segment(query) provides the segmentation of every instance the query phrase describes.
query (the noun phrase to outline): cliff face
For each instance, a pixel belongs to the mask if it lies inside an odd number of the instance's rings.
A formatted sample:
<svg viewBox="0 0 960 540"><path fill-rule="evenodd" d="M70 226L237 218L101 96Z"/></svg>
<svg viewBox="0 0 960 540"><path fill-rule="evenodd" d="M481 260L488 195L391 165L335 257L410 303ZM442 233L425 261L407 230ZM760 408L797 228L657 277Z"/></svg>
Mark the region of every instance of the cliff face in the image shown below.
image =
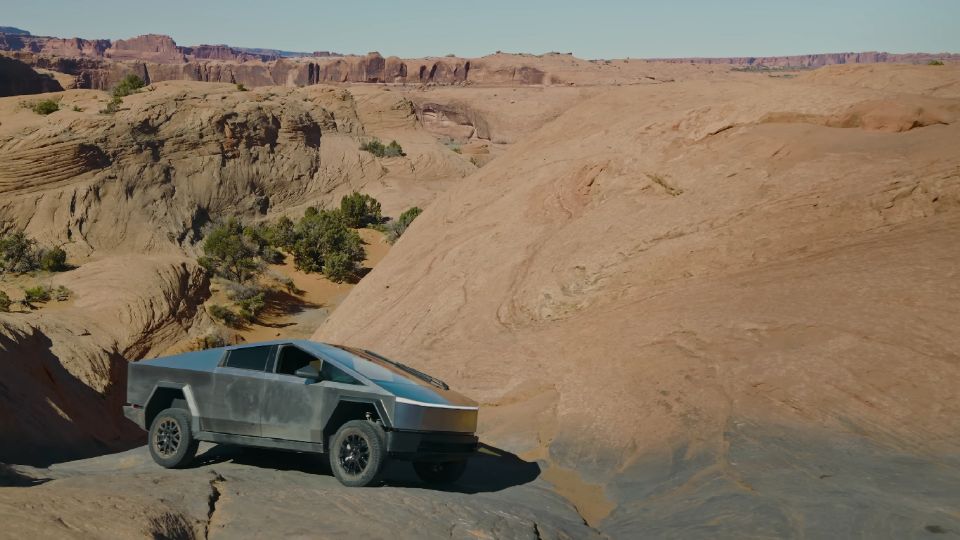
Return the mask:
<svg viewBox="0 0 960 540"><path fill-rule="evenodd" d="M54 78L38 73L28 65L15 59L0 57L0 97L58 91L62 90L61 86Z"/></svg>

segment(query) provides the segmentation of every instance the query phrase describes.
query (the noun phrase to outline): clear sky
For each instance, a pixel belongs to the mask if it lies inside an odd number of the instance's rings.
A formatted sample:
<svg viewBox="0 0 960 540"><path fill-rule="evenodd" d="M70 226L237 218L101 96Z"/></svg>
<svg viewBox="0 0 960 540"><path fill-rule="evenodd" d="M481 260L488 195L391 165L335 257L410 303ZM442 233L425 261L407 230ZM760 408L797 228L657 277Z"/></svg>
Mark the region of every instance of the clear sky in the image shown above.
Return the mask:
<svg viewBox="0 0 960 540"><path fill-rule="evenodd" d="M324 1L316 0L231 1L211 0L84 0L0 0L0 26L17 26L38 35L118 39L146 33L169 34L181 45L219 44L301 51L328 50L350 53L373 51L407 57L453 54L471 57L501 51L539 53L552 51L571 52L582 58L711 56L759 56L876 50L891 52L960 52L960 0L663 0L601 0L574 2L535 0L423 1L357 0Z"/></svg>

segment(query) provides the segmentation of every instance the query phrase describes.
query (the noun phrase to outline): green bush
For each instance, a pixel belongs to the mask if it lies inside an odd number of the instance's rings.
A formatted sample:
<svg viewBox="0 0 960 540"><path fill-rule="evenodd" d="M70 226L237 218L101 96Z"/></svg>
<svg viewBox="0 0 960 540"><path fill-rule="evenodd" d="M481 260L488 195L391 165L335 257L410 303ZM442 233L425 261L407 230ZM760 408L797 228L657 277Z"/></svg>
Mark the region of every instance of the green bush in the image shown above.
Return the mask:
<svg viewBox="0 0 960 540"><path fill-rule="evenodd" d="M39 254L36 245L36 241L30 238L22 231L14 231L13 233L0 237L0 273L24 273L36 270L39 266Z"/></svg>
<svg viewBox="0 0 960 540"><path fill-rule="evenodd" d="M240 317L230 309L221 305L215 304L208 307L208 312L213 318L218 320L229 326L234 327L238 326L242 323Z"/></svg>
<svg viewBox="0 0 960 540"><path fill-rule="evenodd" d="M247 91L247 88L241 83L237 83L236 85L236 89L241 92L243 92Z"/></svg>
<svg viewBox="0 0 960 540"><path fill-rule="evenodd" d="M260 274L262 270L262 265L259 259L259 245L244 234L244 228L239 221L231 217L227 222L214 226L206 235L203 245L204 256L200 258L199 263L211 273L240 283L244 283Z"/></svg>
<svg viewBox="0 0 960 540"><path fill-rule="evenodd" d="M39 262L40 269L51 272L60 272L67 269L66 258L67 256L65 251L59 247L55 247L50 249L41 251Z"/></svg>
<svg viewBox="0 0 960 540"><path fill-rule="evenodd" d="M373 140L365 142L360 145L360 150L368 152L378 157L383 157L386 149L384 145L377 139L373 139Z"/></svg>
<svg viewBox="0 0 960 540"><path fill-rule="evenodd" d="M342 282L352 279L356 274L359 269L358 261L353 260L347 252L338 251L329 254L324 258L323 265L323 274L331 280L335 282Z"/></svg>
<svg viewBox="0 0 960 540"><path fill-rule="evenodd" d="M31 108L33 112L42 115L48 115L59 110L59 102L51 99L47 99L34 103Z"/></svg>
<svg viewBox="0 0 960 540"><path fill-rule="evenodd" d="M357 228L365 227L372 224L377 224L382 221L381 210L381 205L375 198L355 191L349 195L344 196L341 200L340 208L345 224L350 227Z"/></svg>
<svg viewBox="0 0 960 540"><path fill-rule="evenodd" d="M10 312L10 307L12 303L8 295L4 291L0 291L0 312Z"/></svg>
<svg viewBox="0 0 960 540"><path fill-rule="evenodd" d="M397 141L394 140L385 147L384 152L384 157L396 157L405 155L402 148Z"/></svg>
<svg viewBox="0 0 960 540"><path fill-rule="evenodd" d="M267 226L264 232L264 236L271 246L279 248L290 249L294 244L296 240L296 235L294 230L295 224L288 216L281 216L277 221Z"/></svg>
<svg viewBox="0 0 960 540"><path fill-rule="evenodd" d="M306 272L322 272L335 281L342 281L354 276L365 256L361 240L358 234L347 226L340 210L325 210L306 213L295 227L296 241L292 249L295 266L300 270ZM327 259L331 257L337 258L335 262L327 264Z"/></svg>
<svg viewBox="0 0 960 540"><path fill-rule="evenodd" d="M145 86L145 82L138 76L134 74L130 74L125 77L113 88L111 93L114 98L122 98L135 93Z"/></svg>
<svg viewBox="0 0 960 540"><path fill-rule="evenodd" d="M360 150L368 152L378 157L391 157L404 156L405 154L402 149L401 145L394 140L386 146L380 141L375 138L371 140L363 143L360 145Z"/></svg>
<svg viewBox="0 0 960 540"><path fill-rule="evenodd" d="M262 292L250 297L238 301L239 315L242 319L248 322L254 321L266 305L265 300L265 294Z"/></svg>
<svg viewBox="0 0 960 540"><path fill-rule="evenodd" d="M37 302L41 303L48 302L51 298L51 292L50 288L43 285L36 285L36 286L24 289L25 296L24 301L29 304Z"/></svg>
<svg viewBox="0 0 960 540"><path fill-rule="evenodd" d="M928 65L933 66L943 66L944 64L945 63L941 60L936 59L928 61Z"/></svg>
<svg viewBox="0 0 960 540"><path fill-rule="evenodd" d="M411 207L402 213L397 220L391 221L386 228L387 240L391 243L395 242L406 230L412 222L417 217L423 212L419 207Z"/></svg>

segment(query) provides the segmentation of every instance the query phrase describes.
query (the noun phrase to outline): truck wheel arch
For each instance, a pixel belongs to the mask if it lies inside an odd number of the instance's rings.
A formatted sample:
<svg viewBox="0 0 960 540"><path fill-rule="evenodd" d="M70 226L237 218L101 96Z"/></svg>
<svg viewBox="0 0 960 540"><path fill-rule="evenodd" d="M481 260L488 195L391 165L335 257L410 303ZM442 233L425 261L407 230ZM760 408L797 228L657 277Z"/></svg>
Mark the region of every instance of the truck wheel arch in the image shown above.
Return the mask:
<svg viewBox="0 0 960 540"><path fill-rule="evenodd" d="M154 388L144 405L145 413L145 424L149 426L158 413L174 405L175 401L181 400L186 404L186 408L191 416L191 427L194 432L199 431L199 416L192 390L189 385L159 382Z"/></svg>
<svg viewBox="0 0 960 540"><path fill-rule="evenodd" d="M327 421L323 429L325 443L344 424L353 420L363 420L369 415L375 421L379 421L384 428L390 428L389 418L379 400L340 399Z"/></svg>

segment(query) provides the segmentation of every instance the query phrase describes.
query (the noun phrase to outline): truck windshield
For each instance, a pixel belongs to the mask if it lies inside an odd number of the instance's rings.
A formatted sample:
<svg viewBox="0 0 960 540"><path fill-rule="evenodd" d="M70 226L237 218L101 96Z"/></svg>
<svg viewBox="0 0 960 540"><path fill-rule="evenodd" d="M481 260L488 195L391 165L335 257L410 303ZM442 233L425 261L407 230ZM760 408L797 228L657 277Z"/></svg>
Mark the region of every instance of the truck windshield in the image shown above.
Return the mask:
<svg viewBox="0 0 960 540"><path fill-rule="evenodd" d="M333 346L373 364L378 368L375 373L371 373L355 362L352 367L371 379L390 382L401 382L405 379L409 380L411 376L444 390L449 390L449 386L444 381L411 367L384 357L371 351L338 345Z"/></svg>

